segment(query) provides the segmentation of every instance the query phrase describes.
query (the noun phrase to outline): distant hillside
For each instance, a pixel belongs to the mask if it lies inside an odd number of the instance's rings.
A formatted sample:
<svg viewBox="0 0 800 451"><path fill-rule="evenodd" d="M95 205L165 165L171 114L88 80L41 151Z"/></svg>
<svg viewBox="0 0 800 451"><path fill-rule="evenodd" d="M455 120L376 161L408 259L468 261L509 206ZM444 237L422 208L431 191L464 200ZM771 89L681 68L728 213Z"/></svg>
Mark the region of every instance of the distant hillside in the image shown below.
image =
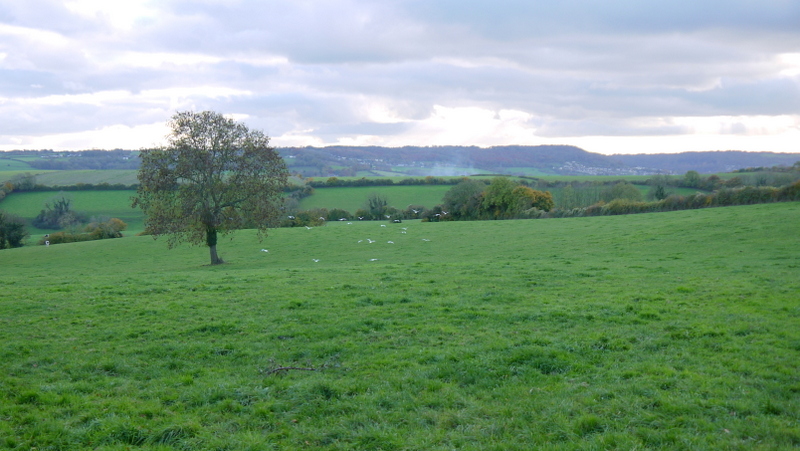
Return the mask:
<svg viewBox="0 0 800 451"><path fill-rule="evenodd" d="M457 146L413 147L409 146L396 148L332 146L321 148L310 147L277 149L287 161L291 169L295 168L310 176L341 175L354 175L361 171L405 173L411 175L466 175L485 172L524 175L532 171L545 174L580 174L611 175L640 173L637 168L626 167L624 163L604 155L591 153L577 147L562 145L558 146L499 146L487 148ZM658 172L652 170L646 173Z"/></svg>
<svg viewBox="0 0 800 451"><path fill-rule="evenodd" d="M726 172L749 167L791 166L800 160L800 153L749 152L735 151L689 152L670 154L605 155L588 152L575 146L561 145L543 146L500 146L485 148L466 146L400 147L396 148L369 146L290 147L277 149L286 162L291 173L311 177L350 176L453 176L485 173L534 176L547 175L646 175L658 173L683 174L690 170L706 173ZM128 170L137 169L139 164L138 151L116 149L108 151L98 150L67 152L55 152L51 150L0 152L0 171L17 171L26 169L51 170Z"/></svg>
<svg viewBox="0 0 800 451"><path fill-rule="evenodd" d="M353 175L360 171L387 172L400 172L412 175L461 175L485 172L519 175L530 175L531 170L543 174L566 175L645 175L657 173L681 174L693 170L703 173L727 172L748 167L790 166L800 160L800 153L749 152L735 151L688 152L673 154L604 155L589 152L574 146L561 145L557 146L499 146L487 148L455 146L419 147L403 147L397 148L332 146L328 147L280 148L279 152L286 158L289 166L308 176Z"/></svg>
<svg viewBox="0 0 800 451"><path fill-rule="evenodd" d="M627 166L635 166L655 168L677 174L682 174L692 170L702 173L710 173L729 172L739 169L755 167L791 166L800 160L800 153L751 152L737 151L702 151L698 152L686 152L674 154L651 154L617 155L611 156Z"/></svg>

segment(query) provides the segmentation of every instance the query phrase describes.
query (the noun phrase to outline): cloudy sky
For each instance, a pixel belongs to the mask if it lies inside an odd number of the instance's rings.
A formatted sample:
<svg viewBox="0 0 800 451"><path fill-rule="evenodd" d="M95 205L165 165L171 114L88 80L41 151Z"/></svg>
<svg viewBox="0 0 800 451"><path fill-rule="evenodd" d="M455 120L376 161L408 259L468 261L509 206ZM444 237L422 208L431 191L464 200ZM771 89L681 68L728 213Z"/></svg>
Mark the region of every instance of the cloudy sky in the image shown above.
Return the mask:
<svg viewBox="0 0 800 451"><path fill-rule="evenodd" d="M602 154L728 150L800 152L800 1L794 0L282 0L75 0L0 0L0 150L118 148L135 149L164 143L167 119L178 110L215 110L267 133L275 146L372 145L442 145L571 144Z"/></svg>

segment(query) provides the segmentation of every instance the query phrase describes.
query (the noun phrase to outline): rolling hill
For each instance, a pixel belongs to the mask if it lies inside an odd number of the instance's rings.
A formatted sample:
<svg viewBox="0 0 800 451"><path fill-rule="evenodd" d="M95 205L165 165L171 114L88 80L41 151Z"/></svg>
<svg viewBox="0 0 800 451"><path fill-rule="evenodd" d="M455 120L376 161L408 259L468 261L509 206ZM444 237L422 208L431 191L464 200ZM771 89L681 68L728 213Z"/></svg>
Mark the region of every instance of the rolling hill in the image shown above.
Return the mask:
<svg viewBox="0 0 800 451"><path fill-rule="evenodd" d="M646 175L659 173L680 174L693 170L702 173L726 172L749 167L791 166L800 160L800 153L749 152L735 151L689 152L670 154L604 155L567 145L548 145L544 146L500 146L485 148L471 146L399 147L395 148L371 146L290 147L277 149L286 162L291 173L311 177L348 176L456 176L488 173L527 176L566 175ZM108 151L97 150L70 152L36 151L11 151L0 153L0 182L7 178L5 172L30 170L33 174L48 170L134 170L138 168L138 151L115 150Z"/></svg>

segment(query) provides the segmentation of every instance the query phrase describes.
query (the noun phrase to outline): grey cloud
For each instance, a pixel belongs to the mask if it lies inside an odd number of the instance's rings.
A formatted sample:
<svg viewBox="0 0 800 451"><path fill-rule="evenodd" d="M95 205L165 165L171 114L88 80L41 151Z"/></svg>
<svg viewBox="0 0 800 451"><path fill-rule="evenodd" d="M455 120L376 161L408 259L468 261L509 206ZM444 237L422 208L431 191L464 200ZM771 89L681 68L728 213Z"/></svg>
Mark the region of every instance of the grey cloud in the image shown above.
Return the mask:
<svg viewBox="0 0 800 451"><path fill-rule="evenodd" d="M493 2L486 2L479 0L442 0L434 2L423 0L413 0L406 3L409 9L418 19L469 27L471 31L502 39L517 39L528 36L550 36L555 34L616 33L624 34L637 33L648 34L655 33L688 32L712 28L732 28L742 30L757 29L775 31L781 30L794 32L800 20L800 4L783 0L768 0L757 2L746 0L678 0L666 2L653 2L633 0L616 0L597 2L578 0L564 0L557 2L533 2L525 0L501 0Z"/></svg>
<svg viewBox="0 0 800 451"><path fill-rule="evenodd" d="M780 80L768 80L757 83L736 83L724 84L716 89L694 94L691 98L700 110L704 104L709 110L709 114L746 115L780 115L797 114L800 108L800 82L782 79Z"/></svg>
<svg viewBox="0 0 800 451"><path fill-rule="evenodd" d="M350 124L339 124L324 126L314 131L316 135L327 139L331 141L335 141L343 137L364 135L377 136L388 136L399 135L410 130L414 126L409 123L352 123Z"/></svg>
<svg viewBox="0 0 800 451"><path fill-rule="evenodd" d="M405 122L425 120L435 106L479 106L491 110L514 109L533 115L530 125L540 136L659 135L684 133L684 128L641 119L675 116L797 114L800 97L800 76L778 75L775 55L800 50L800 2L732 0L655 2L635 0L538 2L523 0L476 1L462 0L367 2L358 0L202 2L175 0L151 3L160 10L128 30L113 30L108 23L74 14L58 2L6 2L0 6L0 23L40 30L48 39L22 34L3 35L0 50L8 55L0 63L0 97L15 99L0 106L0 113L12 119L0 125L0 134L78 131L119 123L132 124L165 121L174 105L249 115L248 124L263 128L274 136L307 130L324 140L353 135L400 136L411 131ZM24 101L54 94L92 93L119 90L133 93L132 98L101 105L88 104L39 106ZM217 97L190 94L178 101L135 96L142 91L205 86L233 88L253 94ZM128 52L188 53L220 59L188 64L166 61L163 65L142 67L124 59ZM396 124L369 123L363 108L371 102L378 103L400 116ZM258 62L285 57L286 63L264 64Z"/></svg>

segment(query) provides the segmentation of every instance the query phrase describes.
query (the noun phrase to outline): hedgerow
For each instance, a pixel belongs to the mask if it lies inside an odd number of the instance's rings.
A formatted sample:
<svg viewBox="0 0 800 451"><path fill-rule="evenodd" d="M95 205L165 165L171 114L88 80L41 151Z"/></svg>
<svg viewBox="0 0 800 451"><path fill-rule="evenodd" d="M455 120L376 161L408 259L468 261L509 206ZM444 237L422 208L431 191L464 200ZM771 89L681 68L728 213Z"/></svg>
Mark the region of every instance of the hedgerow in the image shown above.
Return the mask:
<svg viewBox="0 0 800 451"><path fill-rule="evenodd" d="M689 196L671 195L664 199L650 202L642 202L623 199L615 199L607 203L601 201L588 207L567 209L557 209L551 212L544 213L539 217L553 218L591 216L600 216L672 211L725 206L747 205L777 202L800 201L800 179L791 184L778 188L766 186L757 187L751 186L745 186L737 188L724 188L712 193L697 193Z"/></svg>

